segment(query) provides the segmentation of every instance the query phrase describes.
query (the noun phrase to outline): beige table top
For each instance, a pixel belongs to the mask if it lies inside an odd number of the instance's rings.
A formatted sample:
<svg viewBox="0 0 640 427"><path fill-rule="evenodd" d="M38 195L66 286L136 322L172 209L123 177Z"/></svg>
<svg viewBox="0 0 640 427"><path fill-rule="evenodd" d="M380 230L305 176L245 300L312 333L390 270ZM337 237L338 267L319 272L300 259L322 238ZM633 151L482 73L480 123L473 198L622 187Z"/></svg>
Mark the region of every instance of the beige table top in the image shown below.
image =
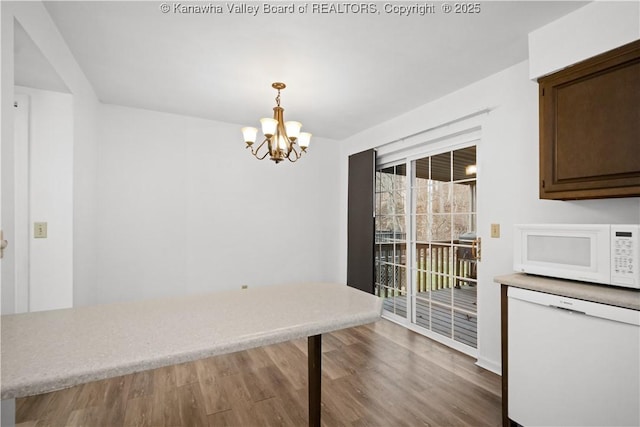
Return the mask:
<svg viewBox="0 0 640 427"><path fill-rule="evenodd" d="M1 316L1 399L8 399L38 394L92 381L189 361L329 332L376 321L381 317L382 305L380 298L343 285L326 283L312 283L264 287L137 302L119 303Z"/></svg>

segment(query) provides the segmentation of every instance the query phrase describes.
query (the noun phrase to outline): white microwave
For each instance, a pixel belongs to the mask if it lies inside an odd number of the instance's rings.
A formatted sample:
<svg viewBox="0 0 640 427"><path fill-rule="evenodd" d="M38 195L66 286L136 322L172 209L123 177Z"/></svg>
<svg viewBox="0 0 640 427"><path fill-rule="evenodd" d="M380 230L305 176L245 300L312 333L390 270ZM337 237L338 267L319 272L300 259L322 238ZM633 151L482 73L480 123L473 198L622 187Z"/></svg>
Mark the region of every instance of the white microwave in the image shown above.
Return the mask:
<svg viewBox="0 0 640 427"><path fill-rule="evenodd" d="M514 270L532 274L625 287L640 289L639 243L640 225L580 224L520 224L515 226L514 241Z"/></svg>

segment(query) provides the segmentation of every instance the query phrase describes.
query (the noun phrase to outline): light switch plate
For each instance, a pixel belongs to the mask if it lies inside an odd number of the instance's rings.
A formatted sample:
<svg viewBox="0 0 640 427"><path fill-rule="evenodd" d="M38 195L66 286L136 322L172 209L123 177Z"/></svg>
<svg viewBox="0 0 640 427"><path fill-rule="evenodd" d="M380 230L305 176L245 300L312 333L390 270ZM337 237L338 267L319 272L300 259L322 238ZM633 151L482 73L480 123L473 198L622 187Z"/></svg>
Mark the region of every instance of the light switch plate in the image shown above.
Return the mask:
<svg viewBox="0 0 640 427"><path fill-rule="evenodd" d="M499 238L500 236L500 224L491 224L491 237L494 238Z"/></svg>
<svg viewBox="0 0 640 427"><path fill-rule="evenodd" d="M34 238L47 238L47 222L35 222L34 225Z"/></svg>

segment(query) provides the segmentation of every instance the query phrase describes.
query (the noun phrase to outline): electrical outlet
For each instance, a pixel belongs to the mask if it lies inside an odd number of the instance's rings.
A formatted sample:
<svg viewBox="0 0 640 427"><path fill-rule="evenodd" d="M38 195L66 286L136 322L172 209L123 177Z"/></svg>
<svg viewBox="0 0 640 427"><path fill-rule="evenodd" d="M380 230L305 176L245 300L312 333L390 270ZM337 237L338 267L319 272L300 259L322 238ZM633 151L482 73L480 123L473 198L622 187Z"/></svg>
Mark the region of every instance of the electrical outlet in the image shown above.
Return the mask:
<svg viewBox="0 0 640 427"><path fill-rule="evenodd" d="M499 238L500 236L500 224L491 224L491 237L494 238Z"/></svg>
<svg viewBox="0 0 640 427"><path fill-rule="evenodd" d="M34 238L47 238L47 222L35 222L34 225Z"/></svg>
<svg viewBox="0 0 640 427"><path fill-rule="evenodd" d="M244 289L242 290L248 289L248 285L243 285L242 284L241 289Z"/></svg>

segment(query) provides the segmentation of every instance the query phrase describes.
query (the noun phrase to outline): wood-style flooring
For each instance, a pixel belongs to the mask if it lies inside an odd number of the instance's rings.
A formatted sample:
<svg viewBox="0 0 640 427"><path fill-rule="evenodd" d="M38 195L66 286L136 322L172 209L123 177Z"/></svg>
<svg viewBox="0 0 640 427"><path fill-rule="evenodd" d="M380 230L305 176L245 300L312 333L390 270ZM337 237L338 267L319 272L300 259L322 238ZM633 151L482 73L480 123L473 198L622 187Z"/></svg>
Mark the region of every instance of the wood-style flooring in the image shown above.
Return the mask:
<svg viewBox="0 0 640 427"><path fill-rule="evenodd" d="M152 426L307 426L307 339L302 339L86 384L55 392L15 400L17 426ZM382 320L376 323L323 335L322 425L329 426L496 426L501 424L500 377L476 366L473 359L388 321Z"/></svg>

